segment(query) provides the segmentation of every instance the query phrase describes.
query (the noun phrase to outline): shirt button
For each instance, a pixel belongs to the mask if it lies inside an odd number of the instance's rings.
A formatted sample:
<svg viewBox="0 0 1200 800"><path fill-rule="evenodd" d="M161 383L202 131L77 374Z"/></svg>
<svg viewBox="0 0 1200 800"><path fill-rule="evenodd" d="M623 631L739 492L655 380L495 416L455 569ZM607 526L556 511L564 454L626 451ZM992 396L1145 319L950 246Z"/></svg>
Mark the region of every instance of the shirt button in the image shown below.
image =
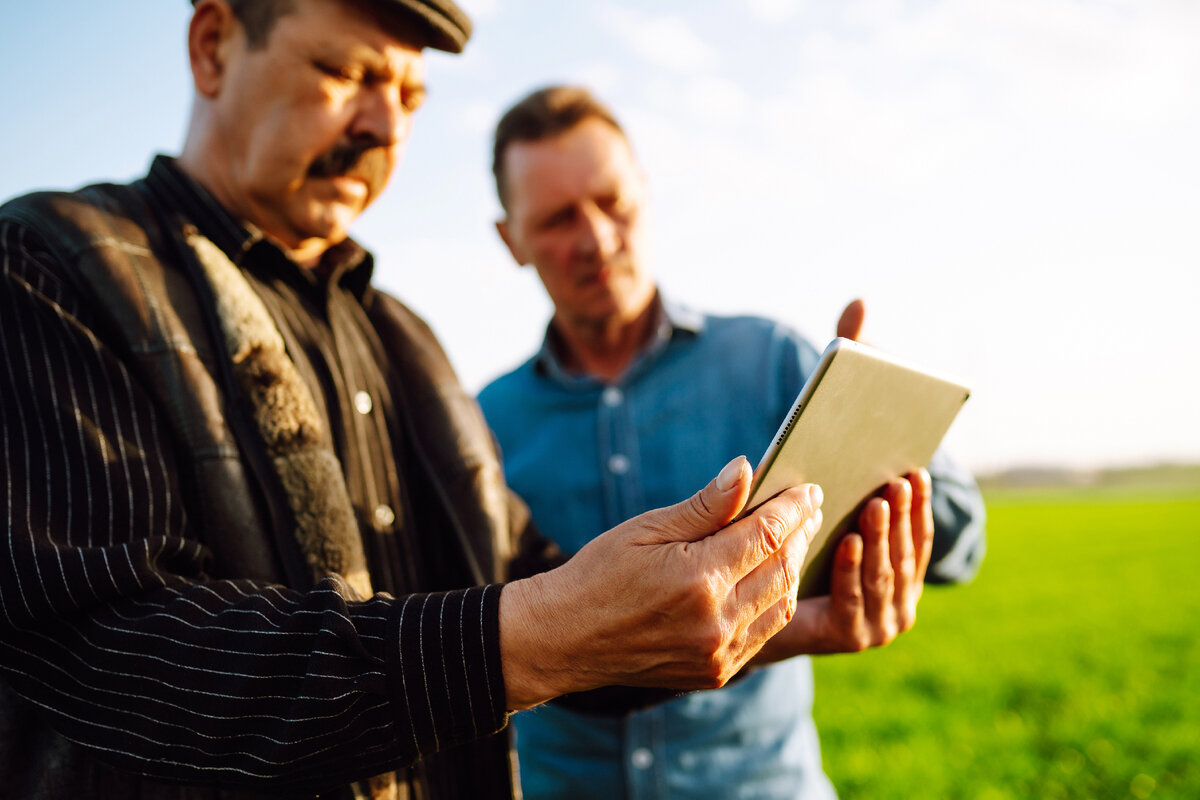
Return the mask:
<svg viewBox="0 0 1200 800"><path fill-rule="evenodd" d="M384 528L392 525L395 520L395 514L392 508L385 504L381 504L375 508L373 513L375 522L379 527Z"/></svg>
<svg viewBox="0 0 1200 800"><path fill-rule="evenodd" d="M608 468L614 475L623 475L628 472L630 465L630 461L627 456L620 454L614 454L608 460Z"/></svg>
<svg viewBox="0 0 1200 800"><path fill-rule="evenodd" d="M370 414L373 408L373 402L369 392L359 390L354 396L353 401L356 411L362 415L366 415Z"/></svg>
<svg viewBox="0 0 1200 800"><path fill-rule="evenodd" d="M638 769L646 769L653 765L654 758L652 752L646 748L636 748L631 755L631 762L634 767Z"/></svg>
<svg viewBox="0 0 1200 800"><path fill-rule="evenodd" d="M619 405L623 402L623 393L619 388L610 386L605 389L602 394L602 401L605 406L610 407L615 407Z"/></svg>

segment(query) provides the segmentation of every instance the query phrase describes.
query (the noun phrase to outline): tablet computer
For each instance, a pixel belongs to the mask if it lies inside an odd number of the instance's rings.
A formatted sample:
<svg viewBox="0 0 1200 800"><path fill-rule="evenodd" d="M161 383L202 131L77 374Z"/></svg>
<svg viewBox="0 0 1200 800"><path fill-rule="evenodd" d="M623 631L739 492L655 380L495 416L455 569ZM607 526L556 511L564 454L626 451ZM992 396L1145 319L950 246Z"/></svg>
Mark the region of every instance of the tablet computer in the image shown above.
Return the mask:
<svg viewBox="0 0 1200 800"><path fill-rule="evenodd" d="M838 542L847 531L855 529L860 508L889 480L926 466L970 393L965 386L852 340L837 337L828 346L756 468L747 511L793 485L816 482L823 489L823 524L811 544L801 572L799 596L803 598L828 593L832 558Z"/></svg>

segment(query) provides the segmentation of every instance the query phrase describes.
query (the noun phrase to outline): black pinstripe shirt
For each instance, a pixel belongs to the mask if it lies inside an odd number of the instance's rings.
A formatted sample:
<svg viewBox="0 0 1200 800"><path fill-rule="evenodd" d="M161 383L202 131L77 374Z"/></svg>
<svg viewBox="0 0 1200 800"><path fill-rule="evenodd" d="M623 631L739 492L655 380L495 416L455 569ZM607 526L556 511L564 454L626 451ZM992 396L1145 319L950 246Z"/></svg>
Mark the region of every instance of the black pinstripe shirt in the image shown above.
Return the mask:
<svg viewBox="0 0 1200 800"><path fill-rule="evenodd" d="M19 224L0 225L0 514L0 675L31 702L50 712L59 733L129 770L190 783L314 787L369 775L503 726L504 702L497 630L499 586L421 594L420 548L408 529L404 477L397 469L402 443L384 411L392 401L373 331L358 301L371 276L372 258L351 241L333 249L318 270L302 270L261 235L242 225L165 158L158 158L148 178L205 234L239 263L264 301L329 425L363 535L374 586L391 591L364 602L347 602L333 577L304 592L246 581L212 579L205 574L206 555L182 494L172 449L152 402L95 328L93 316L41 242Z"/></svg>

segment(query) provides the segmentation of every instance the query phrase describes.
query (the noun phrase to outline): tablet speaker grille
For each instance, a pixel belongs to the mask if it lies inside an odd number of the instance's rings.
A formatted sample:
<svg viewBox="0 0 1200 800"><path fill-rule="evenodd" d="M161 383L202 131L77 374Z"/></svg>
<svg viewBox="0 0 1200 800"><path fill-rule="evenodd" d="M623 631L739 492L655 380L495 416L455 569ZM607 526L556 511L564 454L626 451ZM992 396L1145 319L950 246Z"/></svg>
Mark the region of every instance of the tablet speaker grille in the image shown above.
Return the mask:
<svg viewBox="0 0 1200 800"><path fill-rule="evenodd" d="M775 443L776 447L780 445L790 432L797 418L801 412L803 405L799 404L793 411L782 428L776 439Z"/></svg>

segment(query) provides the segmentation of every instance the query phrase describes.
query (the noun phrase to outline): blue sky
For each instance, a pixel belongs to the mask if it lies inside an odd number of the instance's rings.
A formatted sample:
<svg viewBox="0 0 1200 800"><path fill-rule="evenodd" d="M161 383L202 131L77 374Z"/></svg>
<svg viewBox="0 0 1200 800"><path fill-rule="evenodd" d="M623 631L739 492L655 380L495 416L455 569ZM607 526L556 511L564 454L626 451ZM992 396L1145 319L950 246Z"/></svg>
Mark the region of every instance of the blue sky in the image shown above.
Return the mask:
<svg viewBox="0 0 1200 800"><path fill-rule="evenodd" d="M431 55L429 101L418 117L405 162L384 197L360 221L354 234L378 254L379 282L427 316L470 389L519 362L536 346L550 311L532 272L514 267L492 230L498 210L490 183L490 128L505 106L536 86L563 81L586 83L609 101L627 128L651 181L656 276L673 297L708 311L773 315L824 344L845 301L860 295L868 302L867 336L875 344L964 379L975 393L948 437L955 457L981 470L1028 462L1089 466L1168 459L1200 460L1200 323L1200 148L1200 6L1190 0L845 0L545 3L532 0L463 0L478 29L464 56ZM1 196L101 179L126 179L143 172L152 153L178 151L191 101L183 42L190 5L184 1L88 3L45 0L0 9Z"/></svg>

